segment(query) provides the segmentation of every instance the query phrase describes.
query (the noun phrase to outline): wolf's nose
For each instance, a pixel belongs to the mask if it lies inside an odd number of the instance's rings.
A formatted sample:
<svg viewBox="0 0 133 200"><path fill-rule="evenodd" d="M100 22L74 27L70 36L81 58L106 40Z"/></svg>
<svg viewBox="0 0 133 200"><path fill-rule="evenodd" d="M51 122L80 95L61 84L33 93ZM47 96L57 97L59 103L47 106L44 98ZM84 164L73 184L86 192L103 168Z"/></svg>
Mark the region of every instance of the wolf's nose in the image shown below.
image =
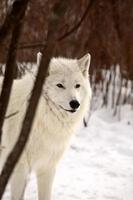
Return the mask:
<svg viewBox="0 0 133 200"><path fill-rule="evenodd" d="M80 105L80 103L76 100L71 100L73 101L69 101L71 102L69 103L72 109L77 109Z"/></svg>

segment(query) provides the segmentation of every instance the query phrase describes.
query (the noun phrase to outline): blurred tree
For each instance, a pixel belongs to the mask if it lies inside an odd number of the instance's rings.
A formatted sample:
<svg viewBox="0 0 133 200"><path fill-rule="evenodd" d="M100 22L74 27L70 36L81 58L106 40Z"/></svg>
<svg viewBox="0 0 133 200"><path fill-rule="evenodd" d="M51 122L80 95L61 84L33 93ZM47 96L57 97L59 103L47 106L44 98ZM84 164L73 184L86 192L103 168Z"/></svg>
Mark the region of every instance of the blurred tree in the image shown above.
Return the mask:
<svg viewBox="0 0 133 200"><path fill-rule="evenodd" d="M71 0L69 4L69 8L64 16L61 21L60 26L60 36L62 36L65 32L69 32L80 20L86 11L87 5L88 7L87 14L79 28L63 40L60 41L60 47L58 50L61 56L67 56L71 57L75 56L78 57L85 53L89 51L92 55L91 72L97 69L97 81L101 78L100 74L101 68L108 68L112 65L118 64L120 65L123 76L133 80L133 71L132 67L133 63L133 39L132 35L133 25L133 0L127 0L126 1L120 0L79 0L75 1ZM27 19L24 27L23 34L19 47L20 48L18 58L19 61L32 61L32 62L36 60L36 54L39 50L43 48L44 44L43 42L46 36L47 32L47 20L50 14L50 9L56 0L52 0L49 4L47 0L38 0L30 3L27 13ZM1 0L0 11L0 23L2 23L7 9L7 0ZM3 48L5 51L0 52L0 62L4 62L8 41L8 39L5 43ZM89 3L91 6L89 7Z"/></svg>

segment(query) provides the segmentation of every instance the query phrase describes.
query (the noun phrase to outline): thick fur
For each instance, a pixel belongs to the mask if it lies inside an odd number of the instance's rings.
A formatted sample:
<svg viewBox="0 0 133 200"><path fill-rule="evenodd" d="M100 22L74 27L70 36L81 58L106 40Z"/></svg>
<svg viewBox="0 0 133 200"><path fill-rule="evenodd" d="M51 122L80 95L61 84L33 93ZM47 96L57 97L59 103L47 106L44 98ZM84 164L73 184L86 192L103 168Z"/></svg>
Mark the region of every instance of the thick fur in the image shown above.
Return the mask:
<svg viewBox="0 0 133 200"><path fill-rule="evenodd" d="M77 59L53 58L50 63L48 75L45 82L35 118L29 140L11 178L11 184L12 200L22 200L26 184L27 178L31 171L35 171L37 175L38 187L38 200L51 200L51 192L52 184L57 164L69 143L70 138L80 125L87 110L90 102L91 94L90 84L88 78L88 71L90 63L90 55L88 54L79 60ZM18 137L21 127L22 120L24 116L33 84L33 80L31 75L27 75L21 80L14 81L14 84L4 126L4 132L2 140L2 144L3 148L1 158L3 162L4 162L9 152L12 148ZM70 105L70 101L75 100L79 102L80 106L72 112L73 111ZM9 115L17 112L11 117ZM76 84L81 85L76 88ZM62 86L57 85L62 83Z"/></svg>

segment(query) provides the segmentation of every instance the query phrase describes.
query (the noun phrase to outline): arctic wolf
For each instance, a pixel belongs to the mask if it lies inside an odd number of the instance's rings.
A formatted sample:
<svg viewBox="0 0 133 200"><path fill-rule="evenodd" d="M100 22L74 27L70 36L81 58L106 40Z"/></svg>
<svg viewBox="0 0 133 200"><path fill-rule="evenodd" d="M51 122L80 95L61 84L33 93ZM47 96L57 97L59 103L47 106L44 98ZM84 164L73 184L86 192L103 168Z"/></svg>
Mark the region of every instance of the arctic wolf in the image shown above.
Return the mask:
<svg viewBox="0 0 133 200"><path fill-rule="evenodd" d="M57 164L69 143L70 138L80 125L87 110L90 103L91 95L91 90L88 78L88 73L90 62L90 55L88 54L79 59L56 58L52 58L49 65L48 75L45 82L35 118L31 133L28 142L11 178L11 190L12 200L22 200L28 176L33 170L37 175L38 193L38 200L51 200L51 194L52 184ZM14 81L13 89L8 110L6 116L2 141L2 146L4 146L1 157L4 162L9 152L12 148L18 137L21 126L22 120L24 116L33 84L33 80L31 75L27 75L21 80ZM15 114L10 117L14 112Z"/></svg>

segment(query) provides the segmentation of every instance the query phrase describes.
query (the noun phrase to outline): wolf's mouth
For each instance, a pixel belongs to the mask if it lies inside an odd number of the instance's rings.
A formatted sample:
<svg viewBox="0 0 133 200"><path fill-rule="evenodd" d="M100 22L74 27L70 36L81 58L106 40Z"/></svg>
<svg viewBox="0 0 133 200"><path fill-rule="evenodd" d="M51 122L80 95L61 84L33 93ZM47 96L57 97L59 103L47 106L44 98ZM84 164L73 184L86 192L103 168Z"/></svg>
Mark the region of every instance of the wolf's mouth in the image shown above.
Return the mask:
<svg viewBox="0 0 133 200"><path fill-rule="evenodd" d="M77 111L76 109L69 110L65 109L61 106L60 107L60 108L68 112L69 112L73 113Z"/></svg>

